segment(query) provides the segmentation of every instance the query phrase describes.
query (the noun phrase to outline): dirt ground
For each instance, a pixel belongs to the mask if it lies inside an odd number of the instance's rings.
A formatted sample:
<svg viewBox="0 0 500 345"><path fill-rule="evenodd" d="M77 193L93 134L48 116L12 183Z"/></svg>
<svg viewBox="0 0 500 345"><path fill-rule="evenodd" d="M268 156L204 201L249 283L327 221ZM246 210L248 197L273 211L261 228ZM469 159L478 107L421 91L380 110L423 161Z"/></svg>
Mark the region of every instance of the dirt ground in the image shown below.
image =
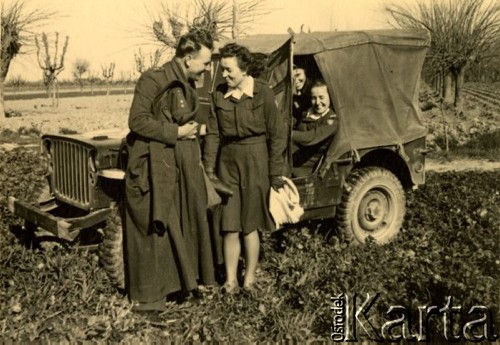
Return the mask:
<svg viewBox="0 0 500 345"><path fill-rule="evenodd" d="M6 111L13 110L18 116L6 118L0 118L0 129L8 129L15 131L24 126L27 129L34 128L38 130L42 133L58 133L65 130L72 130L80 133L102 129L113 128L127 128L128 114L132 100L132 94L119 95L102 96L67 98L60 98L58 107L54 108L50 106L50 101L46 99L37 99L6 101Z"/></svg>

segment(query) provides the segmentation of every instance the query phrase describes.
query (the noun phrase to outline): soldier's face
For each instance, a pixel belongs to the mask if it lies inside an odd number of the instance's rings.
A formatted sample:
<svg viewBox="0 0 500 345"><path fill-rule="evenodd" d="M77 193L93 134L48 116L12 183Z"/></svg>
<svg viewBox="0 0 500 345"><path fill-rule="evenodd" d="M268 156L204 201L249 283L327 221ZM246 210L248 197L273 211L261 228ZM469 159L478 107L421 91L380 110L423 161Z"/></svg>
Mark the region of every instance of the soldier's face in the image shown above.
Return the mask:
<svg viewBox="0 0 500 345"><path fill-rule="evenodd" d="M229 86L234 88L238 87L243 80L246 75L247 75L246 71L242 71L238 65L237 57L225 57L220 60L221 68L223 77L226 81Z"/></svg>
<svg viewBox="0 0 500 345"><path fill-rule="evenodd" d="M201 79L205 71L209 71L210 69L211 58L212 54L211 50L204 46L203 45L198 52L188 55L186 62L188 77L193 80L197 81Z"/></svg>

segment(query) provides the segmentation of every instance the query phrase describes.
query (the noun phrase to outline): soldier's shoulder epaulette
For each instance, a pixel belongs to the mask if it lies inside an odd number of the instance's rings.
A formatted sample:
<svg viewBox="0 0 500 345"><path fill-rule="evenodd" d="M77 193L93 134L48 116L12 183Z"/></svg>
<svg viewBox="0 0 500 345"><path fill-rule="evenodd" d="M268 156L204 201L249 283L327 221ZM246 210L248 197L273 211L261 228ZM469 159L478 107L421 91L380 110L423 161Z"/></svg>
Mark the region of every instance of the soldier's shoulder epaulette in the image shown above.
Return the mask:
<svg viewBox="0 0 500 345"><path fill-rule="evenodd" d="M173 111L179 111L183 110L187 108L186 99L184 92L184 91L185 90L180 87L175 87L170 91L172 92L174 97L172 107L173 107Z"/></svg>

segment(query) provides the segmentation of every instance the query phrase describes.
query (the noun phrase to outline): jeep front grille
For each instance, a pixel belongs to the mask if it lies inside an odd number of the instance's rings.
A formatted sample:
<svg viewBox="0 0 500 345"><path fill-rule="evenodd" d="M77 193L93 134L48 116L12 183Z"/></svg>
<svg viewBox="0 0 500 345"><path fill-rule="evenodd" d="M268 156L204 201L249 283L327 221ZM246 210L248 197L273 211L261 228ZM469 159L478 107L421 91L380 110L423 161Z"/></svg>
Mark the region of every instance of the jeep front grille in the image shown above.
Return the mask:
<svg viewBox="0 0 500 345"><path fill-rule="evenodd" d="M78 207L86 209L90 207L91 196L90 196L92 185L89 168L89 158L93 149L67 140L59 139L51 139L51 152L53 164L53 176L52 178L53 190L57 198L63 201Z"/></svg>

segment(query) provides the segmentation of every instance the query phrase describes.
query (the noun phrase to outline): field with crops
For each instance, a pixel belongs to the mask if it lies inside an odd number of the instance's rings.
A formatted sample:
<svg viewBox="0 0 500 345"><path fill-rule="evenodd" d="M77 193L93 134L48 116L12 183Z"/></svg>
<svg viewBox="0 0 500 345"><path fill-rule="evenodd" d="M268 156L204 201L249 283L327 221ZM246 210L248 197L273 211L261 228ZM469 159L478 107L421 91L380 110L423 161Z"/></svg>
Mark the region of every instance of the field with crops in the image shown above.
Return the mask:
<svg viewBox="0 0 500 345"><path fill-rule="evenodd" d="M491 106L497 109L500 109L500 89L499 89L493 85L481 84L469 84L464 90L465 93L472 98L487 106Z"/></svg>
<svg viewBox="0 0 500 345"><path fill-rule="evenodd" d="M407 213L401 232L393 242L382 246L370 242L363 246L350 246L338 240L334 223L330 220L300 223L263 236L263 250L256 291L229 296L221 294L217 286L207 290L203 298L182 303L169 302L167 312L153 315L134 314L125 295L113 288L99 263L95 246L72 244L47 245L41 237L35 241L27 236L22 222L7 210L7 196L35 202L44 185L43 169L39 155L38 140L41 132L67 133L126 127L131 94L60 99L60 108L51 108L45 99L8 101L7 106L13 116L0 121L0 342L105 342L144 343L172 341L184 342L329 341L331 336L333 315L331 298L340 294L359 294L362 302L367 294L381 294L366 315L375 331L380 333L382 326L393 316L388 315L389 306L403 306L413 321L408 330L413 334L418 333L419 306L445 307L450 296L454 306L461 306L451 326L436 315L429 318L428 338L434 342L441 341L447 327L457 334L472 320L478 320L477 315L467 313L475 305L485 306L497 335L500 328L500 316L498 287L500 280L500 143L498 85L467 84L465 91L464 114L458 115L434 107L422 114L430 130L429 142L434 151L430 157L426 185L407 194ZM366 339L367 335L358 325L358 340ZM471 331L480 336L483 328L478 326Z"/></svg>

